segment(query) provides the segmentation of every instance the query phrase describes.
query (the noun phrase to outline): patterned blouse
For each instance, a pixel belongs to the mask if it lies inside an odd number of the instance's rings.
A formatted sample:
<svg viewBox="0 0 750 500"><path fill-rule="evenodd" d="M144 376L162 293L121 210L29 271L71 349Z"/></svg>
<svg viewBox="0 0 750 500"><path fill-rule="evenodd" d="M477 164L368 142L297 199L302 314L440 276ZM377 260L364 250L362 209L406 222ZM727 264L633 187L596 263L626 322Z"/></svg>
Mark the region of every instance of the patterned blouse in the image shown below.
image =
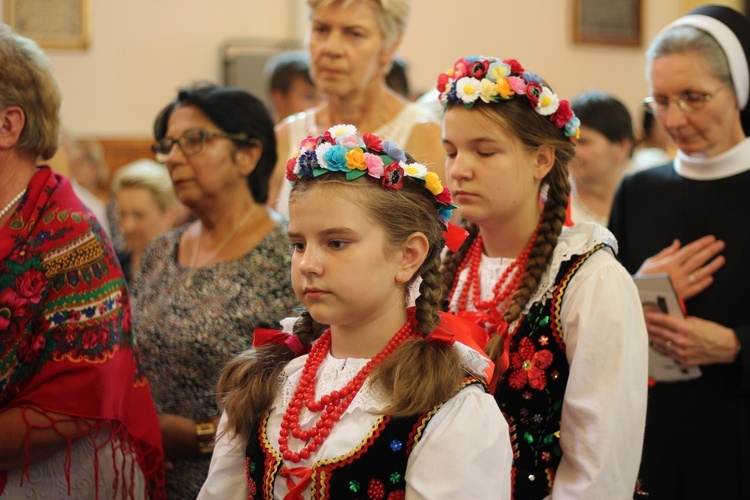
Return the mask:
<svg viewBox="0 0 750 500"><path fill-rule="evenodd" d="M297 302L291 285L290 272L291 254L284 228L277 225L254 249L242 258L194 270L178 265L176 257L180 237L188 226L184 226L159 237L147 250L143 257L133 285L133 317L145 371L149 378L158 412L178 415L201 422L218 416L216 385L221 368L237 353L250 347L254 328L275 328L281 318L288 316ZM173 470L167 473L167 486L169 498L195 498L206 478L211 456L205 455L185 458L175 461ZM193 286L185 287L189 276Z"/></svg>

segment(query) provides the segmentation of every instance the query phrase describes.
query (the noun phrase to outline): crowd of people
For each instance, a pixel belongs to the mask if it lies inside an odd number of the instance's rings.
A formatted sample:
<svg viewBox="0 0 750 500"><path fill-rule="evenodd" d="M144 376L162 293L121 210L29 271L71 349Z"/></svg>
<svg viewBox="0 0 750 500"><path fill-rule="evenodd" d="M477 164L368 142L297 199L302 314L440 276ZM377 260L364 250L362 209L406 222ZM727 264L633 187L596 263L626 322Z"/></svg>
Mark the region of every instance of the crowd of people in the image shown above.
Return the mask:
<svg viewBox="0 0 750 500"><path fill-rule="evenodd" d="M511 57L462 56L439 75L425 105L411 101L405 62L395 56L410 13L410 0L308 0L311 21L307 51L278 55L268 65L271 107L246 91L203 82L181 88L153 120L153 157L119 167L111 181L100 145L61 133L60 92L47 57L35 43L0 23L0 499L10 498L282 498L721 499L750 499L750 353L750 327L742 312L750 234L742 197L750 182L750 20L732 7L700 6L661 30L647 49L644 139L637 142L630 112L613 94L591 88L566 101L534 69ZM680 306L670 311L642 306L638 283L664 275ZM654 355L669 360L684 376L666 381L653 369ZM48 166L59 145L67 153L72 181Z"/></svg>

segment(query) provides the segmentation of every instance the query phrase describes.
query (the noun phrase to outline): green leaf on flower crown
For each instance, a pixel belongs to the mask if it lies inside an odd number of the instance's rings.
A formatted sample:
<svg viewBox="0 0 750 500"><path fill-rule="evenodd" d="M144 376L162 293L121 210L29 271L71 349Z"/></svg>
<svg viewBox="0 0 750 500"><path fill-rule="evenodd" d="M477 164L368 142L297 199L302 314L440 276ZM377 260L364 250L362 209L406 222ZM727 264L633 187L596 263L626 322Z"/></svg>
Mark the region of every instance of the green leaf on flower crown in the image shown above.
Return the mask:
<svg viewBox="0 0 750 500"><path fill-rule="evenodd" d="M346 180L352 180L356 179L365 175L367 171L365 170L352 170L346 173Z"/></svg>
<svg viewBox="0 0 750 500"><path fill-rule="evenodd" d="M315 168L313 171L313 177L316 177L326 173L330 171L327 169L319 168Z"/></svg>
<svg viewBox="0 0 750 500"><path fill-rule="evenodd" d="M391 164L395 160L388 155L382 155L381 158L383 162L383 166L385 167Z"/></svg>

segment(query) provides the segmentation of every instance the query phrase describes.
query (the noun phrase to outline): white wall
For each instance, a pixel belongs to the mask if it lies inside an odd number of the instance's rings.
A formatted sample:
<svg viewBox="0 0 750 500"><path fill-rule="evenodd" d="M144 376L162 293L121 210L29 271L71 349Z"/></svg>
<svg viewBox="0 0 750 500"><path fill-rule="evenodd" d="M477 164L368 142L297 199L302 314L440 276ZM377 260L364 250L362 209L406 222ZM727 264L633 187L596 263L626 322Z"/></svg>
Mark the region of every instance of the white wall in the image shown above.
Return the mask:
<svg viewBox="0 0 750 500"><path fill-rule="evenodd" d="M229 37L286 38L303 38L306 14L303 0L92 0L93 8L90 47L85 51L48 50L63 91L63 116L67 126L77 133L106 137L144 137L150 134L152 121L159 110L174 97L176 88L198 79L220 81L222 74L220 48ZM475 54L517 58L529 69L542 75L563 98L570 98L586 88L596 88L610 92L622 99L636 116L640 116L639 101L648 93L644 78L643 48L572 44L572 0L413 0L413 6L407 34L399 52L408 62L414 89L432 88L436 74L445 70L460 56ZM646 43L665 25L686 11L686 0L644 0L644 39Z"/></svg>

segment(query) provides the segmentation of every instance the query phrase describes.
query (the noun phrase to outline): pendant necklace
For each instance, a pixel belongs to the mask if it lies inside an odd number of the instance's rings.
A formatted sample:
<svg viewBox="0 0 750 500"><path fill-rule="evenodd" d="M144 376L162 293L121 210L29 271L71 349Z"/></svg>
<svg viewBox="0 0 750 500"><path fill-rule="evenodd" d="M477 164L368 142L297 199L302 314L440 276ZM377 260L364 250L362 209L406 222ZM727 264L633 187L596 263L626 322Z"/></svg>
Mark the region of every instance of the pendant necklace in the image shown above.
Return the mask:
<svg viewBox="0 0 750 500"><path fill-rule="evenodd" d="M257 208L258 204L254 204L252 209L246 214L236 226L225 238L211 254L200 263L201 268L217 256L239 231L250 218ZM184 283L184 286L187 290L191 288L193 284L193 276L197 265L197 259L202 238L202 232L200 222L198 228L199 234L198 241L192 256L187 276Z"/></svg>

